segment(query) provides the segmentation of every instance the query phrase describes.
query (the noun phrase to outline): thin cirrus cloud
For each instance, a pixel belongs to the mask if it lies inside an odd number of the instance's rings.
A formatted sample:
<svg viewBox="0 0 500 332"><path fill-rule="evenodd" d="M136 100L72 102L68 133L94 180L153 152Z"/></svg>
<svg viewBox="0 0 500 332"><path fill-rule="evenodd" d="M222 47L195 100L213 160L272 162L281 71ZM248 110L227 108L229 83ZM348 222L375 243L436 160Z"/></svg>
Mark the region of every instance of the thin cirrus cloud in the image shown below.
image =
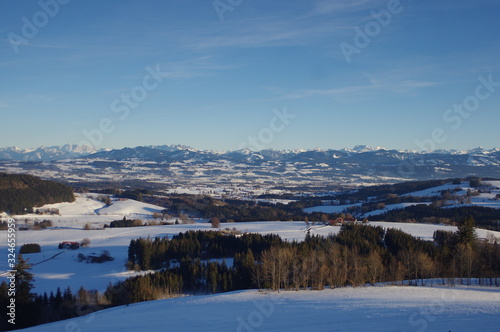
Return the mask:
<svg viewBox="0 0 500 332"><path fill-rule="evenodd" d="M235 64L220 64L210 57L197 57L189 60L169 62L160 65L163 76L167 76L170 78L191 78L209 76L221 71L233 69L239 66Z"/></svg>
<svg viewBox="0 0 500 332"><path fill-rule="evenodd" d="M444 82L427 81L407 80L395 81L370 79L370 84L354 85L337 88L325 89L309 89L299 90L288 93L284 93L279 99L302 99L316 96L347 97L360 97L375 96L382 92L396 94L411 94L420 89L445 84ZM279 93L277 89L273 89L274 93Z"/></svg>
<svg viewBox="0 0 500 332"><path fill-rule="evenodd" d="M352 13L362 11L368 11L372 9L387 7L390 1L388 0L320 0L315 3L311 12L311 15L317 15L340 14ZM459 10L468 9L491 4L495 4L495 0L478 0L474 1L466 0L449 0L435 1L419 2L409 0L405 1L393 1L406 9L405 10L417 11L422 10L428 11Z"/></svg>
<svg viewBox="0 0 500 332"><path fill-rule="evenodd" d="M384 2L380 0L323 0L315 3L311 13L313 15L323 15L339 13L339 14L343 14L347 12L354 12L364 10L377 7Z"/></svg>
<svg viewBox="0 0 500 332"><path fill-rule="evenodd" d="M236 47L237 48L258 48L310 44L326 36L332 36L337 31L353 27L344 20L340 20L333 22L313 22L302 19L292 20L286 20L273 17L260 18L241 20L229 29L220 30L220 27L192 35L188 45L193 49L200 51L211 49Z"/></svg>

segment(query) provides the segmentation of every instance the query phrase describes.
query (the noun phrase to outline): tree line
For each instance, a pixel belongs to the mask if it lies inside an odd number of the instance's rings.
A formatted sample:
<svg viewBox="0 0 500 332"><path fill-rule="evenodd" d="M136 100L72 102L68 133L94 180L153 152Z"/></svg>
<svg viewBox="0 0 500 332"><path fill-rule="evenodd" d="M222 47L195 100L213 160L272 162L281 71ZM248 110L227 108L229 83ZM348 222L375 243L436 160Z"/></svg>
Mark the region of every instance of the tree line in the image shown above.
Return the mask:
<svg viewBox="0 0 500 332"><path fill-rule="evenodd" d="M260 257L261 252L272 246L281 244L283 241L278 235L270 234L264 235L252 233L245 234L240 237L232 235L225 235L219 232L211 231L190 231L176 235L171 240L167 237L145 238L140 238L131 240L128 250L128 258L127 267L131 270L156 270L169 267L172 261L180 261L186 258L204 260L233 257L237 254L251 250L252 253Z"/></svg>
<svg viewBox="0 0 500 332"><path fill-rule="evenodd" d="M454 283L457 278L464 283L470 283L473 278L478 278L481 283L499 285L500 269L500 248L496 241L479 241L476 236L474 219L470 217L462 220L456 233L437 231L434 236L434 242L416 238L399 230L361 225L344 225L338 234L325 237L307 235L304 242L289 242L278 240L263 241L259 239L260 246L240 245L243 241L249 244L255 243L243 237L221 236L214 232L190 232L171 240L163 239L143 239L133 240L129 249L129 268L142 269L160 269L181 275L183 279L183 292L208 290L195 285L207 285L207 278L212 277L214 289L231 290L256 287L275 290L335 287L363 285L369 283L408 280L410 284L425 283L427 279L440 278L442 283ZM213 267L210 277L208 264L219 264L218 268L229 272L232 288L220 287L224 275L215 273ZM227 257L234 254L235 264L228 268L221 263L202 263L201 260L218 257ZM168 268L171 260L181 260L180 267ZM230 248L221 250L217 248Z"/></svg>
<svg viewBox="0 0 500 332"><path fill-rule="evenodd" d="M210 218L218 218L222 222L246 222L262 220L271 221L290 221L320 220L322 213L307 213L303 211L303 208L316 205L322 205L320 200L292 202L288 204L283 204L279 203L275 204L255 201L229 199L219 200L209 196L187 195L177 195L168 197L162 200L161 204L167 207L163 212L164 214L179 215L185 213L191 217ZM337 215L331 214L331 218Z"/></svg>
<svg viewBox="0 0 500 332"><path fill-rule="evenodd" d="M119 227L123 228L126 227L138 227L143 226L143 224L142 220L136 219L127 219L126 217L122 217L124 218L120 220L115 220L110 222L109 226L110 228ZM106 226L107 225L103 226L106 227Z"/></svg>
<svg viewBox="0 0 500 332"><path fill-rule="evenodd" d="M464 217L462 216L472 216L475 220L477 225L482 228L491 230L500 231L500 214L498 209L480 206L466 206L450 208L443 208L433 205L428 205L420 204L418 205L409 206L403 209L391 210L379 216L379 219L391 222L421 222L427 220L430 222L434 222L438 219L456 223Z"/></svg>
<svg viewBox="0 0 500 332"><path fill-rule="evenodd" d="M37 177L29 175L23 175L0 173L0 211L6 212L12 214L16 214L33 213L33 207L37 207L49 204L64 202L72 202L76 199L71 188L63 184L51 181L43 180Z"/></svg>

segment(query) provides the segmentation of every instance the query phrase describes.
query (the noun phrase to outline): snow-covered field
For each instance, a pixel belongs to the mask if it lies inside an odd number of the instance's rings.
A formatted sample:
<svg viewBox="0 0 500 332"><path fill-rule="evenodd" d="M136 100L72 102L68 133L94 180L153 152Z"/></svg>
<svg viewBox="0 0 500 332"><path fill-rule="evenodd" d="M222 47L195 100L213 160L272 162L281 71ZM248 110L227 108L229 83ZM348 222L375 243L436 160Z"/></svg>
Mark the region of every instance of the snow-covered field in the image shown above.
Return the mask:
<svg viewBox="0 0 500 332"><path fill-rule="evenodd" d="M207 296L196 296L148 302L113 308L71 320L52 323L24 330L42 332L66 331L121 332L166 330L171 331L235 331L240 332L263 331L437 331L498 331L500 320L500 288L464 286L450 288L432 287L376 286L372 287L328 289L320 291L290 291L278 293L260 293L255 290L233 292Z"/></svg>
<svg viewBox="0 0 500 332"><path fill-rule="evenodd" d="M42 208L58 208L61 216L49 216L29 215L16 218L18 224L23 225L26 218L33 220L51 219L55 226L49 229L21 231L17 232L16 240L18 247L27 243L39 243L43 249L40 253L24 255L33 264L32 271L35 276L35 291L39 293L56 291L58 286L63 290L69 286L75 293L81 286L90 289L105 290L109 283L128 278L135 274L126 270L124 266L127 259L127 250L131 239L142 237L171 236L191 230L213 230L208 222L201 221L191 224L170 225L124 228L102 228L103 225L113 220L131 217L152 220L152 213L161 211L160 207L131 200L115 201L108 207L103 203L92 198L92 194L78 194L76 202L47 205ZM276 234L289 241L303 241L307 232L307 225L303 222L276 222L263 221L259 222L235 223L221 224L222 228L234 228L242 232L269 234ZM375 222L370 222L371 225L387 228L396 228L423 239L430 240L437 229L456 231L455 227L439 225ZM115 260L100 264L90 264L77 261L78 253L88 255L94 253L98 254L107 249ZM90 247L76 250L59 250L58 243L65 241L81 241L87 237L91 242ZM317 224L309 228L310 234L324 236L339 233L340 227L326 226ZM0 231L0 257L7 257L7 232ZM8 270L7 259L0 260L0 275ZM477 230L479 238L486 238L488 232L484 230ZM83 229L87 222L97 229L87 230ZM495 237L500 238L500 232L491 232Z"/></svg>

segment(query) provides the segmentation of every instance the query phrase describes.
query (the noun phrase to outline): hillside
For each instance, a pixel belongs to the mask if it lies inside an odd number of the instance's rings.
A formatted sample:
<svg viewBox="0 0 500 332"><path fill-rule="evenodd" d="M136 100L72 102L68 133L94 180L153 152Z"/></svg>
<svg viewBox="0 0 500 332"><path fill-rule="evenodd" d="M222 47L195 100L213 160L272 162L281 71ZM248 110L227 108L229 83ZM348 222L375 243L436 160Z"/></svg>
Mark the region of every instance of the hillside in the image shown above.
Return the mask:
<svg viewBox="0 0 500 332"><path fill-rule="evenodd" d="M7 212L13 214L20 214L32 211L33 207L39 207L46 204L65 202L73 202L75 199L71 188L63 184L45 180L29 175L19 175L0 173L0 212Z"/></svg>
<svg viewBox="0 0 500 332"><path fill-rule="evenodd" d="M463 286L451 288L429 287L406 287L389 286L385 287L370 287L329 289L321 291L296 291L276 293L260 293L254 290L232 292L209 296L194 296L134 304L105 310L83 317L39 326L23 330L27 332L80 331L108 332L113 331L155 331L159 330L182 331L329 331L497 331L500 311L500 292L498 288Z"/></svg>

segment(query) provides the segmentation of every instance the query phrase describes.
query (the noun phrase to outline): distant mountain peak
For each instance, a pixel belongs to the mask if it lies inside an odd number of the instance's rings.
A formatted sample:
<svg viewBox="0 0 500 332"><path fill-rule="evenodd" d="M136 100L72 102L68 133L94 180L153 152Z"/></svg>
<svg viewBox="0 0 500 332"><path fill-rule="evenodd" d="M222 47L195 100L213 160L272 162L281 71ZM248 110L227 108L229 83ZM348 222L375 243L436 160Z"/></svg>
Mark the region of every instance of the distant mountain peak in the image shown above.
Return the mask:
<svg viewBox="0 0 500 332"><path fill-rule="evenodd" d="M47 147L43 146L33 149L23 149L15 147L0 148L0 159L5 160L30 161L44 161L66 159L70 159L88 155L98 152L95 147L87 145L67 144L60 146L51 146Z"/></svg>
<svg viewBox="0 0 500 332"><path fill-rule="evenodd" d="M390 150L383 147L373 147L366 145L357 145L352 148L353 149L345 148L340 151L343 151L353 153L359 153L372 152L382 150Z"/></svg>
<svg viewBox="0 0 500 332"><path fill-rule="evenodd" d="M197 151L197 150L189 146L177 144L174 144L170 145L154 145L144 146L153 149L157 149L167 151L187 150L193 151Z"/></svg>

